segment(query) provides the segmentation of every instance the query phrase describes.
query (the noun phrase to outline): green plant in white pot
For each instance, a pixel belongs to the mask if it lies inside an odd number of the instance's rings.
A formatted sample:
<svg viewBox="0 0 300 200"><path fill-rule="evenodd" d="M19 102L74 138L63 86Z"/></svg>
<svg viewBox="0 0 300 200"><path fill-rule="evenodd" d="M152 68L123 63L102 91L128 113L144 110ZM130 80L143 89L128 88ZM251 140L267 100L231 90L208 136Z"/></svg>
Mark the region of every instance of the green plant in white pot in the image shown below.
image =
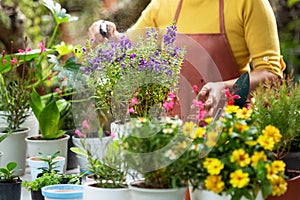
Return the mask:
<svg viewBox="0 0 300 200"><path fill-rule="evenodd" d="M65 134L65 132L61 128L64 122L64 121L71 111L71 103L60 97L57 93L49 94L41 96L34 90L31 95L30 103L32 110L36 117L39 123L39 135L28 137L26 139L28 146L29 156L35 156L39 154L39 152L45 155L53 155L58 149L61 153L60 155L66 158L67 156L67 143L70 136Z"/></svg>

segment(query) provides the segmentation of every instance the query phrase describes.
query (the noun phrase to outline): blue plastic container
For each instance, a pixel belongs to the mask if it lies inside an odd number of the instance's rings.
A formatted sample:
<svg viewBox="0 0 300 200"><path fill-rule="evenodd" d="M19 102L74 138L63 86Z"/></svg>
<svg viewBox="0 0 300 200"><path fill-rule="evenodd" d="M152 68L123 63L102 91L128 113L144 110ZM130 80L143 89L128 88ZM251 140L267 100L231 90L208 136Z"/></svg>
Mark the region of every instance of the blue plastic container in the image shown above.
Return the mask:
<svg viewBox="0 0 300 200"><path fill-rule="evenodd" d="M42 194L45 198L45 200L67 200L65 199L74 200L82 200L83 196L83 187L82 185L68 184L58 184L56 185L52 185L43 187L42 190Z"/></svg>

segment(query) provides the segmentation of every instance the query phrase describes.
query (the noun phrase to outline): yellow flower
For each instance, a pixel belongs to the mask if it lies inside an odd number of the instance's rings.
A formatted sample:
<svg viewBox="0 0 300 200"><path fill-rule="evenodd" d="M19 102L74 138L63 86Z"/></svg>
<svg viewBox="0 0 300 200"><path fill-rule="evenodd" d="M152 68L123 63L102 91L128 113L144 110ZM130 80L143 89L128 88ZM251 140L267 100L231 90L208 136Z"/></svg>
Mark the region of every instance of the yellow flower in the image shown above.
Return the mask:
<svg viewBox="0 0 300 200"><path fill-rule="evenodd" d="M205 118L204 121L208 124L210 124L213 120L213 118L211 117L207 117L209 118Z"/></svg>
<svg viewBox="0 0 300 200"><path fill-rule="evenodd" d="M241 119L248 119L250 118L252 113L252 109L247 109L246 107L242 107L244 108L238 110L236 116Z"/></svg>
<svg viewBox="0 0 300 200"><path fill-rule="evenodd" d="M207 137L206 146L209 148L215 146L217 141L218 135L219 134L215 131L210 131L212 132L207 133Z"/></svg>
<svg viewBox="0 0 300 200"><path fill-rule="evenodd" d="M278 143L281 139L282 135L280 133L279 129L274 126L270 125L266 126L264 130L261 132L268 137L273 139L275 143Z"/></svg>
<svg viewBox="0 0 300 200"><path fill-rule="evenodd" d="M213 162L215 158L206 158L204 162L203 163L203 167L206 168Z"/></svg>
<svg viewBox="0 0 300 200"><path fill-rule="evenodd" d="M230 156L230 161L234 163L237 163L239 166L244 167L250 164L251 160L249 157L249 156L245 151L244 149L238 149L233 151L231 157Z"/></svg>
<svg viewBox="0 0 300 200"><path fill-rule="evenodd" d="M138 118L139 122L144 123L148 120L144 117L140 117Z"/></svg>
<svg viewBox="0 0 300 200"><path fill-rule="evenodd" d="M194 133L193 137L194 139L199 138L203 138L205 134L205 129L202 127L198 127Z"/></svg>
<svg viewBox="0 0 300 200"><path fill-rule="evenodd" d="M213 175L209 175L209 177L208 175L205 181L205 186L207 190L210 190L216 193L221 193L223 190L225 185L223 181L222 180L222 176L218 175L220 176Z"/></svg>
<svg viewBox="0 0 300 200"><path fill-rule="evenodd" d="M233 187L238 188L242 188L248 185L249 181L250 181L249 176L249 174L248 173L244 173L241 169L239 169L231 173L230 174L230 183Z"/></svg>
<svg viewBox="0 0 300 200"><path fill-rule="evenodd" d="M269 150L272 151L274 147L275 144L274 139L269 137L270 136L264 135L260 135L258 139L257 140L258 144L264 148L265 150Z"/></svg>
<svg viewBox="0 0 300 200"><path fill-rule="evenodd" d="M271 165L272 169L276 170L274 171L277 172L282 172L282 174L285 170L285 168L286 164L281 160L276 160L274 161L273 161Z"/></svg>
<svg viewBox="0 0 300 200"><path fill-rule="evenodd" d="M272 182L272 195L275 196L280 196L284 194L286 192L287 188L287 183L284 179L283 177L279 177L273 181Z"/></svg>
<svg viewBox="0 0 300 200"><path fill-rule="evenodd" d="M231 105L229 105L225 107L225 112L230 114L233 113L237 113L239 109L239 106Z"/></svg>
<svg viewBox="0 0 300 200"><path fill-rule="evenodd" d="M273 168L271 168L273 167L269 164L266 165L267 171L267 179L271 181L272 182L277 179L278 179L279 175L278 177L276 170Z"/></svg>
<svg viewBox="0 0 300 200"><path fill-rule="evenodd" d="M192 136L192 134L194 131L195 124L192 122L187 122L183 125L183 129L182 130L185 136L190 137Z"/></svg>
<svg viewBox="0 0 300 200"><path fill-rule="evenodd" d="M267 159L267 158L264 152L265 151L262 151L258 152L254 152L254 153L251 157L251 161L252 161L251 165L254 167L256 166L259 160L262 160L264 163Z"/></svg>
<svg viewBox="0 0 300 200"><path fill-rule="evenodd" d="M249 130L249 126L247 124L237 123L236 122L235 127L240 133L241 133L245 131Z"/></svg>
<svg viewBox="0 0 300 200"><path fill-rule="evenodd" d="M257 143L257 141L249 140L251 141L245 141L245 143L249 146L255 146Z"/></svg>
<svg viewBox="0 0 300 200"><path fill-rule="evenodd" d="M218 175L224 167L224 164L219 160L215 158L214 157L211 161L210 159L210 163L207 163L205 168L206 168L209 174L214 175Z"/></svg>

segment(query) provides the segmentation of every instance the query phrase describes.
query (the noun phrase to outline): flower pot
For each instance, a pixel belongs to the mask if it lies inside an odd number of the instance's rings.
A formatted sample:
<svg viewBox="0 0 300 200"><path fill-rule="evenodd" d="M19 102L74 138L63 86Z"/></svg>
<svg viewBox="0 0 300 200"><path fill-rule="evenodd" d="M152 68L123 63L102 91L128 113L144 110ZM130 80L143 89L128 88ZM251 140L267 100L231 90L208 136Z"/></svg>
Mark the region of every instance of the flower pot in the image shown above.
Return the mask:
<svg viewBox="0 0 300 200"><path fill-rule="evenodd" d="M31 193L31 199L34 200L44 200L45 199L43 195L42 194L41 190L37 190L39 191L33 191L29 192Z"/></svg>
<svg viewBox="0 0 300 200"><path fill-rule="evenodd" d="M45 198L45 200L63 200L67 199L72 200L82 200L83 194L83 187L82 185L68 184L58 184L56 185L52 185L43 187L42 190L42 194Z"/></svg>
<svg viewBox="0 0 300 200"><path fill-rule="evenodd" d="M154 200L152 199L159 200L171 200L169 199L176 200L181 200L185 199L185 192L187 188L185 187L181 188L163 189L158 189L146 188L138 187L139 183L141 183L141 181L137 182L132 182L129 186L129 188L131 192L131 198L135 200L135 199L142 200Z"/></svg>
<svg viewBox="0 0 300 200"><path fill-rule="evenodd" d="M85 148L88 148L91 153L91 154L100 159L102 159L104 156L106 152L106 148L110 141L111 143L112 139L111 137L103 137L101 140L99 137L91 138L79 138L75 136L73 136L72 139L73 142L75 147L81 148L84 151ZM89 171L88 170L88 158L82 155L77 155L78 162L80 169L80 171L85 172Z"/></svg>
<svg viewBox="0 0 300 200"><path fill-rule="evenodd" d="M300 152L290 152L282 159L286 164L286 169L291 170L300 170Z"/></svg>
<svg viewBox="0 0 300 200"><path fill-rule="evenodd" d="M105 200L109 199L116 200L127 200L131 199L130 197L130 193L128 188L100 188L95 185L95 182L88 182L84 184L83 196L83 200Z"/></svg>
<svg viewBox="0 0 300 200"><path fill-rule="evenodd" d="M282 195L277 197L278 196L270 196L266 199L269 200L300 200L299 190L300 186L300 171L295 171L295 175L297 173L298 175L292 178L287 180L287 189L286 193Z"/></svg>
<svg viewBox="0 0 300 200"><path fill-rule="evenodd" d="M36 157L30 157L28 160L28 164L30 168L31 178L32 181L36 179L38 175L42 172L41 168L47 168L48 166L47 162L41 160L39 156L34 156ZM54 170L56 170L62 173L64 172L65 158L61 156L59 156L55 158L54 161L57 162L54 167Z"/></svg>
<svg viewBox="0 0 300 200"><path fill-rule="evenodd" d="M75 147L75 146L72 139L69 139L68 142L68 150L66 164L66 169L69 170L74 169L78 167L78 162L76 154L72 151L71 152L70 148ZM69 138L72 138L74 134L75 136L75 132L74 130L70 130L65 133L71 137Z"/></svg>
<svg viewBox="0 0 300 200"><path fill-rule="evenodd" d="M24 128L24 130L14 132L10 135L3 141L0 144L0 149L3 153L1 160L0 166L1 168L5 166L6 166L7 163L11 162L15 162L18 164L16 169L15 170L15 174L18 175L24 175L26 166L26 163L27 147L25 139L27 135L30 130L29 128ZM0 129L0 135L3 135L2 131L6 128L2 127Z"/></svg>
<svg viewBox="0 0 300 200"><path fill-rule="evenodd" d="M231 197L229 195L223 194L219 195L215 193L212 191L205 190L199 189L194 190L193 192L191 188L190 189L190 199L193 200L201 200L205 199L210 200L231 200ZM263 198L261 192L259 192L255 200L263 200ZM246 198L242 197L241 200L246 200Z"/></svg>
<svg viewBox="0 0 300 200"><path fill-rule="evenodd" d="M67 158L68 154L68 141L70 137L70 136L65 134L62 138L57 139L53 140L46 140L40 139L40 137L39 136L35 136L27 137L25 139L27 143L28 147L28 151L29 157L39 156L39 152L43 154L44 155L53 155L55 152L60 151L60 156ZM66 170L66 164L64 167L64 173Z"/></svg>
<svg viewBox="0 0 300 200"><path fill-rule="evenodd" d="M22 182L21 180L13 183L0 183L0 199L3 200L20 200L21 198L21 187Z"/></svg>

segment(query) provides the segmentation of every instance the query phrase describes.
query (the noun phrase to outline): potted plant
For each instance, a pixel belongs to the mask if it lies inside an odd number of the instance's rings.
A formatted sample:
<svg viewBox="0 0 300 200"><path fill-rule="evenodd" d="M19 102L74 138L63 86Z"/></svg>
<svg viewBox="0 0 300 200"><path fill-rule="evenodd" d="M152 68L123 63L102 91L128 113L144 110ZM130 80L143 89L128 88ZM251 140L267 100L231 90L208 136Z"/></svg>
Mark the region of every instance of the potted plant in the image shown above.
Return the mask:
<svg viewBox="0 0 300 200"><path fill-rule="evenodd" d="M170 118L171 117L154 118L152 119L148 118L141 117L131 119L125 128L128 135L123 136L121 140L126 163L127 163L131 171L136 172L138 176L129 184L133 199L148 199L152 198L159 199L183 199L188 185L188 175L187 170L191 162L187 156L186 147L190 145L190 140L184 135L182 127L183 123L178 117Z"/></svg>
<svg viewBox="0 0 300 200"><path fill-rule="evenodd" d="M193 187L191 195L191 199L207 198L214 199L224 199L228 198L235 199L264 199L270 196L279 196L285 193L287 189L287 184L284 173L285 169L285 163L281 160L276 159L273 152L275 145L281 140L282 136L279 130L275 126L269 125L260 130L256 125L256 120L253 109L227 104L222 115L219 120L214 121L207 119L208 125L199 129L197 135L195 131L189 131L188 135L193 139L191 155L191 160L195 161L190 165L198 167L191 167L189 182ZM198 126L194 123L190 123L188 130L193 130ZM235 97L228 93L230 97Z"/></svg>
<svg viewBox="0 0 300 200"><path fill-rule="evenodd" d="M82 77L86 77L86 83L87 87L83 87L83 89L89 88L90 95L93 99L95 103L95 108L101 124L120 121L124 123L129 117L133 117L149 115L160 115L152 112L154 107L156 111L163 108L163 103L167 100L169 92L176 92L180 70L185 50L186 49L175 46L176 30L176 26L170 25L163 36L155 29L147 29L141 35L139 31L136 38L131 37L134 33L122 36L119 40L109 40L99 44L95 47L92 41L88 41L87 46L82 49L83 54L81 59L83 63L82 72Z"/></svg>
<svg viewBox="0 0 300 200"><path fill-rule="evenodd" d="M286 164L286 174L288 178L288 190L282 197L270 198L271 199L292 199L297 198L292 195L298 195L297 188L299 184L300 174L300 170L299 166L300 160L299 146L300 122L300 115L299 111L300 105L300 99L299 101L300 91L299 84L294 79L293 73L287 75L282 79L277 79L272 81L268 81L264 84L260 85L253 93L252 106L254 109L255 118L257 119L256 124L260 130L267 125L273 125L278 127L282 136L280 142L274 147L274 153L277 159L283 160Z"/></svg>
<svg viewBox="0 0 300 200"><path fill-rule="evenodd" d="M33 181L23 181L22 185L29 191L31 192L31 196L33 200L43 200L44 198L41 193L41 189L45 186L51 185L62 184L81 184L81 180L82 174L78 175L69 174L59 173L53 170L51 171L53 172L46 172L44 173Z"/></svg>
<svg viewBox="0 0 300 200"><path fill-rule="evenodd" d="M14 170L16 169L17 165L17 163L13 162L9 162L5 167L1 168L0 169L0 199L7 200L20 200L21 198L21 187L22 181L19 176L14 174Z"/></svg>
<svg viewBox="0 0 300 200"><path fill-rule="evenodd" d="M26 139L28 146L29 156L36 156L40 152L46 155L53 155L58 149L61 153L59 154L67 159L67 148L68 140L70 136L65 134L65 131L61 129L65 119L71 111L71 104L64 99L59 97L57 93L40 96L34 89L31 95L30 103L32 110L36 117L39 123L39 130L40 134L36 136L27 137Z"/></svg>
<svg viewBox="0 0 300 200"><path fill-rule="evenodd" d="M32 181L34 180L42 174L46 172L52 172L54 169L56 172L63 173L64 169L65 161L65 157L59 156L57 156L61 153L58 151L51 155L44 155L41 153L39 153L39 156L30 157L28 160L28 164L30 168L31 179Z"/></svg>

